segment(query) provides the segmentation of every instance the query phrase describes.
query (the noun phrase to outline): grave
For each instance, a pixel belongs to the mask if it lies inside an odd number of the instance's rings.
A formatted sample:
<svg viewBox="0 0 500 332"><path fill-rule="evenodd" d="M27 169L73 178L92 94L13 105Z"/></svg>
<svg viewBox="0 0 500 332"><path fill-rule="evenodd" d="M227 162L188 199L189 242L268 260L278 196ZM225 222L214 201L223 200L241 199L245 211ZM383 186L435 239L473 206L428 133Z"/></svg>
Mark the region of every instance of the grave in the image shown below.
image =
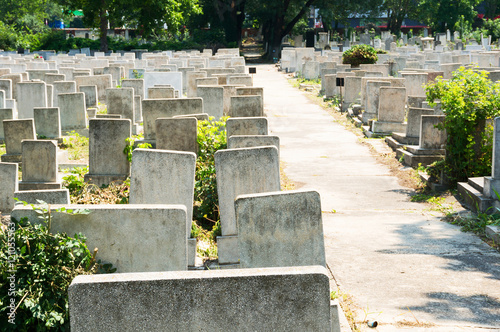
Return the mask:
<svg viewBox="0 0 500 332"><path fill-rule="evenodd" d="M93 183L100 187L115 182L119 183L127 179L130 174L130 164L126 156L123 152L128 143L125 140L131 136L131 121L128 119L91 119L89 127L89 173L84 175L85 182Z"/></svg>
<svg viewBox="0 0 500 332"><path fill-rule="evenodd" d="M3 120L3 124L5 137L6 153L1 156L1 162L14 162L21 163L22 159L22 146L21 144L22 140L32 140L36 139L35 128L33 119L21 119L17 120Z"/></svg>
<svg viewBox="0 0 500 332"><path fill-rule="evenodd" d="M18 163L12 163L0 162L0 213L9 213L13 210L15 205L14 196L14 192L18 191Z"/></svg>
<svg viewBox="0 0 500 332"><path fill-rule="evenodd" d="M4 98L7 99L13 99L12 94L12 80L8 79L0 79L0 90L4 91Z"/></svg>
<svg viewBox="0 0 500 332"><path fill-rule="evenodd" d="M84 93L80 92L78 93L66 93L58 95L58 106L60 111L61 125L61 131L64 132L73 130L77 130L79 131L87 129L86 107L85 102L85 97Z"/></svg>
<svg viewBox="0 0 500 332"><path fill-rule="evenodd" d="M387 81L368 80L366 83L366 95L364 111L362 115L362 120L364 124L368 124L370 120L375 119L377 116L380 97L380 88L386 86L391 86L391 83Z"/></svg>
<svg viewBox="0 0 500 332"><path fill-rule="evenodd" d="M42 201L48 204L70 204L70 197L68 189L53 189L51 190L32 190L16 191L13 196L17 198L21 201L27 202L29 204L39 204L39 201Z"/></svg>
<svg viewBox="0 0 500 332"><path fill-rule="evenodd" d="M177 115L198 114L203 113L203 100L200 98L173 98L171 99L147 99L142 101L143 122L144 128L144 139L153 143L156 138L155 133L155 121L159 118L170 118Z"/></svg>
<svg viewBox="0 0 500 332"><path fill-rule="evenodd" d="M435 115L421 115L421 123L419 137L419 146L410 145L406 146L406 150L401 148L396 151L397 158L403 157L404 164L415 168L421 165L426 166L436 161L443 159L445 154L446 134L445 130L439 130L436 126L444 122L445 116Z"/></svg>
<svg viewBox="0 0 500 332"><path fill-rule="evenodd" d="M372 132L376 134L388 135L394 132L406 132L406 124L404 124L405 117L406 93L406 89L399 87L386 87L384 86L380 88L380 93L377 120L372 122Z"/></svg>
<svg viewBox="0 0 500 332"><path fill-rule="evenodd" d="M263 102L261 96L248 95L246 96L235 96L231 97L231 101L230 116L233 117L259 117L264 116L263 107Z"/></svg>
<svg viewBox="0 0 500 332"><path fill-rule="evenodd" d="M144 87L146 91L146 95L145 98L149 98L147 94L147 89L156 85L162 85L169 84L173 86L176 91L177 89L182 96L183 92L183 78L181 72L144 72Z"/></svg>
<svg viewBox="0 0 500 332"><path fill-rule="evenodd" d="M122 273L132 272L173 271L187 270L187 251L186 241L187 237L185 224L186 216L185 206L175 205L147 204L94 205L51 205L51 232L74 234L83 233L86 237L86 244L91 251L97 247L99 251L99 257L103 262L110 263L117 269L117 273L113 274L114 278ZM19 220L23 217L27 217L31 222L38 222L37 214L31 206L17 206L12 213L12 218ZM74 210L83 209L90 210L88 214L73 215L56 211L61 207Z"/></svg>
<svg viewBox="0 0 500 332"><path fill-rule="evenodd" d="M217 121L223 117L224 103L224 88L219 86L198 86L196 92L198 97L203 98L203 106L204 112L208 114L209 116L214 117Z"/></svg>
<svg viewBox="0 0 500 332"><path fill-rule="evenodd" d="M340 331L339 323L332 324L335 306L330 307L330 290L328 273L325 268L317 266L295 267L251 269L148 273L134 274L82 275L75 278L68 289L71 326L73 332L88 331L137 331L145 328L145 321L149 331L165 330L166 325L170 331L291 331ZM157 305L164 302L169 305Z"/></svg>
<svg viewBox="0 0 500 332"><path fill-rule="evenodd" d="M107 75L80 76L74 78L78 89L82 85L86 86L91 85L95 85L97 88L97 95L98 101L105 101L106 93L106 89L111 88L111 83L112 79L111 75L107 74Z"/></svg>
<svg viewBox="0 0 500 332"><path fill-rule="evenodd" d="M144 79L123 79L121 84L122 88L125 87L129 87L134 88L134 95L139 95L143 100L145 97Z"/></svg>
<svg viewBox="0 0 500 332"><path fill-rule="evenodd" d="M13 109L7 108L4 108L0 109L0 144L4 144L5 135L4 132L3 120L12 120L14 117L14 113Z"/></svg>
<svg viewBox="0 0 500 332"><path fill-rule="evenodd" d="M120 114L122 117L122 119L130 119L132 126L132 134L138 134L138 130L135 119L134 100L134 88L111 88L106 90L106 96L107 114Z"/></svg>
<svg viewBox="0 0 500 332"><path fill-rule="evenodd" d="M196 91L197 89L196 80L201 78L205 78L207 77L207 73L202 71L192 71L186 73L187 85L187 89L186 93L188 98L191 98L196 97Z"/></svg>
<svg viewBox="0 0 500 332"><path fill-rule="evenodd" d="M234 206L234 202L237 196L244 194L258 193L274 191L280 191L279 158L277 147L259 147L255 148L218 150L214 155L217 181L217 190L219 199L220 219L222 236L217 237L218 252L219 256L219 263L223 264L230 263L238 263L239 259L237 247L237 227Z"/></svg>
<svg viewBox="0 0 500 332"><path fill-rule="evenodd" d="M18 111L18 118L21 119L33 118L33 107L47 107L47 90L45 82L38 81L36 82L21 82L17 84L16 99L18 103L17 107Z"/></svg>
<svg viewBox="0 0 500 332"><path fill-rule="evenodd" d="M241 76L243 75L233 76L231 75L227 77L227 85L239 85L246 86L250 87L253 86L253 80L251 76L247 75Z"/></svg>
<svg viewBox="0 0 500 332"><path fill-rule="evenodd" d="M39 139L46 139L55 140L59 143L63 142L61 135L61 125L59 108L34 108L34 119L36 134Z"/></svg>
<svg viewBox="0 0 500 332"><path fill-rule="evenodd" d="M87 109L90 108L94 108L98 106L97 91L97 86L93 85L87 86L81 85L83 86L79 86L79 92L83 92L85 95L85 102Z"/></svg>
<svg viewBox="0 0 500 332"><path fill-rule="evenodd" d="M156 99L171 98L175 98L175 91L173 87L151 87L149 88L148 89L148 93L149 99Z"/></svg>
<svg viewBox="0 0 500 332"><path fill-rule="evenodd" d="M497 197L495 191L500 194L500 164L499 160L500 150L500 117L496 117L494 120L493 143L492 156L492 169L490 177L484 177L484 185L483 194L488 198L492 198L496 199Z"/></svg>
<svg viewBox="0 0 500 332"><path fill-rule="evenodd" d="M268 122L267 118L263 117L247 117L243 118L229 118L226 123L226 132L228 138L234 135L268 135Z"/></svg>
<svg viewBox="0 0 500 332"><path fill-rule="evenodd" d="M278 154L279 156L280 145L280 141L278 136L261 135L233 135L228 137L227 142L227 149L245 148L249 148L263 146L275 146L278 150Z"/></svg>
<svg viewBox="0 0 500 332"><path fill-rule="evenodd" d="M188 238L188 258L189 266L194 266L196 254L196 238L190 238L192 223L194 189L195 181L196 155L192 152L160 150L135 149L133 155L132 162L130 192L130 204L178 204L186 207L186 218L184 221L186 238Z"/></svg>
<svg viewBox="0 0 500 332"><path fill-rule="evenodd" d="M240 268L246 268L301 266L319 265L326 267L324 240L321 211L321 202L319 193L315 191L292 190L284 192L273 192L243 195L238 196L235 202L235 212L238 229L238 244L240 256Z"/></svg>
<svg viewBox="0 0 500 332"><path fill-rule="evenodd" d="M54 82L53 85L52 103L52 107L58 107L58 95L64 93L76 93L76 82L72 81L62 81L58 82Z"/></svg>
<svg viewBox="0 0 500 332"><path fill-rule="evenodd" d="M22 180L19 184L19 190L34 190L57 189L61 189L61 182L57 182L57 173L58 169L57 160L57 141L49 140L22 140Z"/></svg>
<svg viewBox="0 0 500 332"><path fill-rule="evenodd" d="M155 123L156 143L156 149L180 151L189 152L193 152L195 155L198 154L197 131L197 119L193 117L187 117L185 118L158 118Z"/></svg>

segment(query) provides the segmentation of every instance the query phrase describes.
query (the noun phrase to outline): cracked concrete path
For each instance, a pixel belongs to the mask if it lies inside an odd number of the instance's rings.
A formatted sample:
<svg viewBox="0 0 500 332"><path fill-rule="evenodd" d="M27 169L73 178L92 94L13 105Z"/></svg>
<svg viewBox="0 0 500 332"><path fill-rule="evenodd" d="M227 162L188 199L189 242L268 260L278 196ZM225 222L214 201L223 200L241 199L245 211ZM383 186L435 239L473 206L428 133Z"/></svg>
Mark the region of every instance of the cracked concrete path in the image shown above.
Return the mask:
<svg viewBox="0 0 500 332"><path fill-rule="evenodd" d="M407 329L429 331L500 331L500 255L474 235L460 232L460 228L442 221L423 204L410 202L410 189L400 186L397 177L390 175L388 167L377 162L367 147L359 143L357 136L335 122L329 114L288 83L286 77L271 65L258 65L253 86L264 87L265 107L269 122L270 134L280 136L281 160L285 162L284 172L296 185L297 189L315 189L321 194L327 263L340 290L352 297L355 305L351 305L359 330L398 331ZM370 329L362 322L367 319L379 322L377 329Z"/></svg>

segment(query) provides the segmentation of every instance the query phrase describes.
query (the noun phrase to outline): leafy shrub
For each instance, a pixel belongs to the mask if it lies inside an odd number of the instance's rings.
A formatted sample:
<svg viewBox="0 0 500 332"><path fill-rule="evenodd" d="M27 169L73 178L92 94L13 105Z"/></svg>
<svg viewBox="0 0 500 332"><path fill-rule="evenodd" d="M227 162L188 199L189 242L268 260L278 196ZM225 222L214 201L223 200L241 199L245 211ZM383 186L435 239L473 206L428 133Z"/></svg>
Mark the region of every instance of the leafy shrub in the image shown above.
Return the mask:
<svg viewBox="0 0 500 332"><path fill-rule="evenodd" d="M447 132L446 155L444 163L434 164L434 174L439 174L442 169L452 185L459 181L463 181L470 177L485 176L491 174L492 156L492 126L487 122L500 114L500 83L494 83L487 78L488 74L486 71L476 71L462 67L453 73L450 80L439 80L426 86L427 101L432 103L440 99L445 117L444 123L437 127Z"/></svg>
<svg viewBox="0 0 500 332"><path fill-rule="evenodd" d="M64 233L51 234L50 229L50 215L48 207L45 203L36 211L42 214L45 222L40 224L31 223L25 219L19 221L16 226L12 221L5 232L0 232L0 274L2 287L0 287L0 330L5 331L69 331L69 315L67 290L74 277L80 274L93 274L99 272L114 272L109 264L103 265L95 260L97 249L91 254L85 243L85 237L80 234L71 237ZM15 317L10 315L14 324L10 323L9 319L11 299L15 299ZM72 213L85 214L89 211L66 211ZM15 287L10 286L14 280Z"/></svg>
<svg viewBox="0 0 500 332"><path fill-rule="evenodd" d="M195 198L194 196L195 205L193 213L194 219L204 226L213 225L219 220L219 214L217 188L214 157L215 152L221 149L225 149L227 144L225 128L227 118L223 118L219 121L215 121L212 117L209 121L198 121L198 127L197 138L199 149L196 166L195 183Z"/></svg>
<svg viewBox="0 0 500 332"><path fill-rule="evenodd" d="M350 64L354 66L358 66L361 64L374 64L378 60L377 51L372 47L368 45L355 45L348 50L343 53L343 64Z"/></svg>

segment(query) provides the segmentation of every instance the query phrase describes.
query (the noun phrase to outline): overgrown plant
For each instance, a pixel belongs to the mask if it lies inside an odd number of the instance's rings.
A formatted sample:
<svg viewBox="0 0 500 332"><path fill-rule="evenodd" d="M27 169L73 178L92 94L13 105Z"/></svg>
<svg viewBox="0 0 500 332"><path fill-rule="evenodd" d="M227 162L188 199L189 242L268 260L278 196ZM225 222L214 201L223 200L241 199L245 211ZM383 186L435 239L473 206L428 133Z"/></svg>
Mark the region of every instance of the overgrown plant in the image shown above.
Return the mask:
<svg viewBox="0 0 500 332"><path fill-rule="evenodd" d="M217 188L215 169L214 155L218 150L226 148L227 144L225 127L227 118L223 118L219 121L215 121L213 117L210 120L198 121L197 138L199 149L196 166L195 183L195 196L194 198L195 204L193 217L206 229L211 229L219 219L219 214Z"/></svg>
<svg viewBox="0 0 500 332"><path fill-rule="evenodd" d="M50 207L45 203L41 201L39 206L32 205L42 219L42 223L31 223L25 218L18 222L11 222L6 230L0 233L0 330L5 331L69 331L69 315L67 290L74 277L80 274L93 274L99 272L115 272L109 264L103 265L96 259L97 249L92 253L85 244L85 237L80 234L71 237L64 233L51 234L50 227L51 218ZM61 208L59 212L75 214L88 214L89 210L68 210Z"/></svg>
<svg viewBox="0 0 500 332"><path fill-rule="evenodd" d="M470 177L483 176L491 174L492 150L492 129L491 120L495 117L500 115L500 83L494 83L488 79L487 71L477 71L462 67L453 73L450 80L437 79L434 83L426 85L427 100L433 106L435 101L440 100L445 117L444 123L437 127L442 130L446 130L447 135L446 150L446 155L444 163L434 165L434 174L439 174L442 170L448 181L453 185Z"/></svg>
<svg viewBox="0 0 500 332"><path fill-rule="evenodd" d="M132 137L126 138L127 145L124 149L123 153L127 155L128 162L132 162L132 155L133 151L137 148L141 148L148 149L152 147L152 145L148 143L142 143L136 144L135 142L138 140L143 139L143 134L138 134L140 135L133 135Z"/></svg>
<svg viewBox="0 0 500 332"><path fill-rule="evenodd" d="M377 51L372 47L368 45L355 45L348 50L343 53L342 60L342 64L350 64L354 66L358 66L361 64L374 64L378 60Z"/></svg>
<svg viewBox="0 0 500 332"><path fill-rule="evenodd" d="M60 148L68 151L68 158L71 160L87 160L89 155L89 138L80 135L74 131L71 131L68 135L68 137L64 137L63 143L61 144Z"/></svg>

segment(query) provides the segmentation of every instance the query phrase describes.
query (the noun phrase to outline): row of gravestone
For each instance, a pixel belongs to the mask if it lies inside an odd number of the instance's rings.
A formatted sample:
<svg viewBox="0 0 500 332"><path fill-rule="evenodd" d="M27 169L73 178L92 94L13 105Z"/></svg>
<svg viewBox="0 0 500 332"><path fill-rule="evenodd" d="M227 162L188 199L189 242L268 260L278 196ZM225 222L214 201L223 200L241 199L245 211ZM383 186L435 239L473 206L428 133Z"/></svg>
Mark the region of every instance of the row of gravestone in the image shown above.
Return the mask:
<svg viewBox="0 0 500 332"><path fill-rule="evenodd" d="M237 239L237 254L241 267L281 267L315 265L325 265L320 199L318 193L311 191L279 192L279 159L277 146L240 148L244 146L279 144L276 137L266 136L267 122L265 118L230 118L227 127L229 137L227 150L220 150L215 157L221 213L221 230L224 238ZM98 247L101 259L112 263L122 272L186 270L188 255L187 250L190 227L188 206L192 206L194 182L195 153L137 149L133 154L130 199L130 206L83 206L92 212L84 216L75 216L56 212L54 207L52 230L70 233L81 232L87 235L87 242L90 247ZM272 277L281 283L290 278L302 278L312 275L318 275L318 268L295 268L295 277L290 276L289 268L274 270L251 270L239 272L245 278L237 278L230 272L222 272L217 278L223 281L228 278L246 288L256 272L262 281ZM72 326L76 330L90 327L81 325L80 317L85 314L85 307L79 304L97 300L93 283L102 281L98 275L94 280L84 281L76 279L74 287L79 291L70 292L70 301L76 296L79 300L70 302ZM322 330L330 330L332 313L335 307L330 311L327 291L312 296L309 289L299 291L294 297L315 299L311 304L323 314L314 320L321 322ZM97 124L102 133L107 132L111 136L116 136L116 127L126 123L130 133L130 120L91 120L91 139L95 130L93 124ZM186 276L164 273L151 280L155 283L168 275L175 290L181 289L185 292ZM134 289L129 289L124 295L135 309L141 311L145 308L139 305L141 298ZM34 216L31 208L17 207L11 215L15 219ZM107 285L102 292L121 290L120 279L132 281L128 275L121 275L115 278L116 283ZM114 300L101 302L106 317L116 317ZM282 319L275 317L269 322L262 323L252 322L253 326L281 328L277 324L284 324ZM115 327L125 326L135 328L128 320L116 320ZM316 287L329 285L326 275L322 269L323 281L315 283ZM227 248L221 247L218 239L220 256L235 256L235 252L223 253ZM253 287L250 298L262 292L262 287ZM223 315L215 320L219 328L227 318ZM294 327L301 329L304 318L297 318L299 323L294 323ZM93 326L102 328L103 320L98 318ZM208 289L219 288L218 283L208 283ZM135 275L133 283L145 284ZM197 311L198 306L191 306L185 310ZM168 202L179 206L155 204ZM252 306L262 307L262 300ZM199 301L204 309L207 302ZM162 316L173 314L167 310ZM232 309L243 310L239 305ZM155 324L159 324L155 319L150 319ZM254 134L249 136L232 134ZM284 277L275 276L284 273Z"/></svg>

